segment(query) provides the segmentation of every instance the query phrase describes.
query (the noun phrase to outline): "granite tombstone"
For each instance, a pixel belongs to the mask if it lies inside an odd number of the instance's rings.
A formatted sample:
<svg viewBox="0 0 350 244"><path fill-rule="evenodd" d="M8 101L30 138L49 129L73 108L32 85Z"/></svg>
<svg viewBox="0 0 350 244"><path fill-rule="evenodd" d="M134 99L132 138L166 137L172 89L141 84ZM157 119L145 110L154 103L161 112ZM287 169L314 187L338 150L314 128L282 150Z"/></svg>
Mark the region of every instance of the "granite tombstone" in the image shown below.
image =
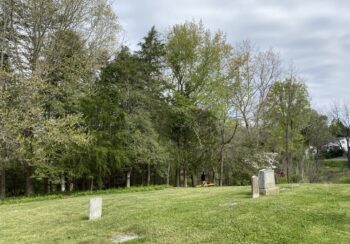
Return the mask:
<svg viewBox="0 0 350 244"><path fill-rule="evenodd" d="M272 169L263 169L259 171L259 191L261 195L272 195L277 194L279 193L279 189L275 184L275 177L274 170Z"/></svg>

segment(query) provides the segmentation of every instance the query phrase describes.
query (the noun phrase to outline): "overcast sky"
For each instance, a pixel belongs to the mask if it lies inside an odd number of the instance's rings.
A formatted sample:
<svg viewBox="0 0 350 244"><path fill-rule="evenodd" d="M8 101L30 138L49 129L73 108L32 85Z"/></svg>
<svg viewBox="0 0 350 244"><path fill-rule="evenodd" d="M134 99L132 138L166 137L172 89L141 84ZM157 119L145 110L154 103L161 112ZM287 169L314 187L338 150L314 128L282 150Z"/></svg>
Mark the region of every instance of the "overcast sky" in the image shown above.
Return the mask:
<svg viewBox="0 0 350 244"><path fill-rule="evenodd" d="M347 99L350 92L350 82L348 78L350 70L350 0L204 0L115 0L114 8L124 32L123 37L125 42L134 49L137 44L153 25L161 32L167 32L172 25L190 20L202 20L205 26L213 31L220 29L227 34L228 41L233 44L243 40L250 40L262 50L272 48L279 52L282 59L285 64L293 63L301 77L306 81L312 100L313 107L322 110L335 100Z"/></svg>

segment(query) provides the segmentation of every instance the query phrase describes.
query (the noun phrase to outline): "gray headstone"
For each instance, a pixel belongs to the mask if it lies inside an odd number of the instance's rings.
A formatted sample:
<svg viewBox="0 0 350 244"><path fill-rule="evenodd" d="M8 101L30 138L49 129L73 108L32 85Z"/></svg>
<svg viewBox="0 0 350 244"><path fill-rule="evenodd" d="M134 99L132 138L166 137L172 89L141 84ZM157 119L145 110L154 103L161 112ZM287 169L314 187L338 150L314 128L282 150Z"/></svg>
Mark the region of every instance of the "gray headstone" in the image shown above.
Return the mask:
<svg viewBox="0 0 350 244"><path fill-rule="evenodd" d="M279 188L275 186L275 179L274 170L272 169L263 169L259 171L259 190L260 194L265 195L269 195L278 194L279 192Z"/></svg>
<svg viewBox="0 0 350 244"><path fill-rule="evenodd" d="M89 203L89 220L93 220L101 218L102 212L102 199L101 197L97 197L95 198L90 198Z"/></svg>
<svg viewBox="0 0 350 244"><path fill-rule="evenodd" d="M251 182L252 198L256 198L259 197L259 188L258 177L256 176L252 176L251 181Z"/></svg>

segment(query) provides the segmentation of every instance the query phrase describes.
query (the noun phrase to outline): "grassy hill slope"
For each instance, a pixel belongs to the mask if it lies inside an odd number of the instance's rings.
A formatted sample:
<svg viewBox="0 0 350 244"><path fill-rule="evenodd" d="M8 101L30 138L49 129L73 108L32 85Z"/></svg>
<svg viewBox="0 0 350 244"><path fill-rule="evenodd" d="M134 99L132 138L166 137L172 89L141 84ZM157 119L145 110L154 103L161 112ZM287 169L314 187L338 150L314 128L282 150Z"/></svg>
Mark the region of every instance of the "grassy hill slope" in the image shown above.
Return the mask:
<svg viewBox="0 0 350 244"><path fill-rule="evenodd" d="M83 196L52 200L0 205L0 243L17 243L21 242L34 243L110 243L110 238L120 233L131 232L138 233L142 237L128 243L280 243L350 243L350 185L332 185L322 184L318 185L305 184L301 185L280 185L280 195L276 196L262 197L255 199L250 199L250 187L194 188L183 189L170 188L164 190L141 192L107 194L103 195L103 217L99 221L87 221L87 208L89 196Z"/></svg>

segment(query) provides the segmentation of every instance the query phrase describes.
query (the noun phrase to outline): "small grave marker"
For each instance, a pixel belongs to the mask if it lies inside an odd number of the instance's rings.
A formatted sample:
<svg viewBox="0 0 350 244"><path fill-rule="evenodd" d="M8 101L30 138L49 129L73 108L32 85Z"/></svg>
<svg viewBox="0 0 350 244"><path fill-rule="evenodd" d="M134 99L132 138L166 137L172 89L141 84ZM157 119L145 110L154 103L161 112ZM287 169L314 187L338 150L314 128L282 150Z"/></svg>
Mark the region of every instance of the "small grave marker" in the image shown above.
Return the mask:
<svg viewBox="0 0 350 244"><path fill-rule="evenodd" d="M259 197L259 184L258 177L256 176L252 176L251 180L251 184L252 198L256 198Z"/></svg>
<svg viewBox="0 0 350 244"><path fill-rule="evenodd" d="M102 199L101 197L97 197L95 198L90 198L89 203L89 220L95 220L101 218L102 212Z"/></svg>

